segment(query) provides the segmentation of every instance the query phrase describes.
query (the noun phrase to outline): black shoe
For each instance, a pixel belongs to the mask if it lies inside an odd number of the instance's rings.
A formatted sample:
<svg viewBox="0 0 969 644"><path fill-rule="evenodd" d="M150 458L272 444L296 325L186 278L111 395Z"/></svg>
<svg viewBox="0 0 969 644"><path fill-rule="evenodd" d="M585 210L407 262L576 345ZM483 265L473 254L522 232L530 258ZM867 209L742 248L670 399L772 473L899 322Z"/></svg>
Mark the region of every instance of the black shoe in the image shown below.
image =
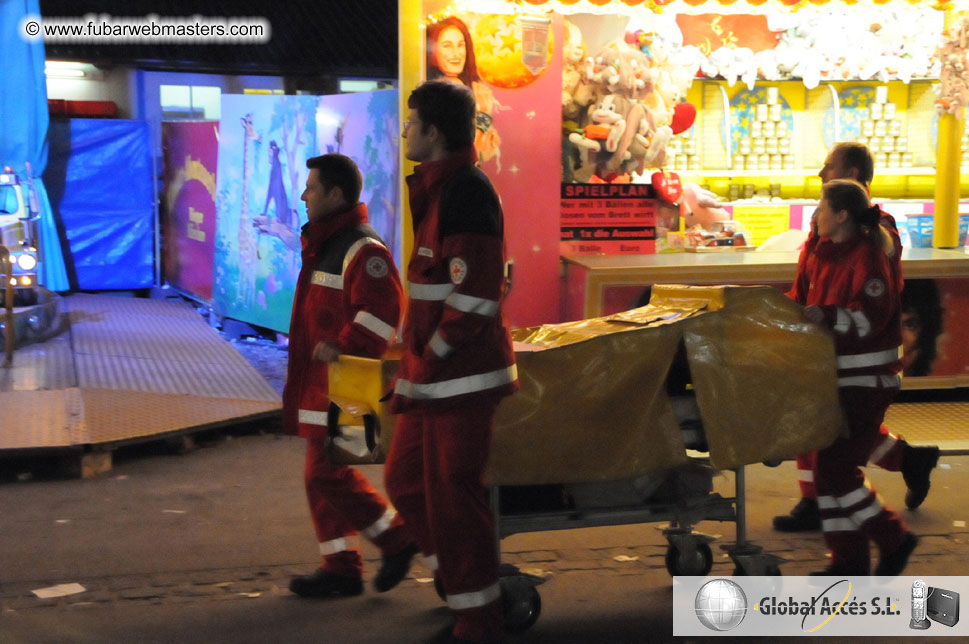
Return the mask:
<svg viewBox="0 0 969 644"><path fill-rule="evenodd" d="M917 536L908 531L899 546L891 553L882 557L875 571L875 576L888 576L892 577L897 576L902 572L906 565L911 554L918 544L919 540Z"/></svg>
<svg viewBox="0 0 969 644"><path fill-rule="evenodd" d="M323 569L317 569L313 574L304 576L297 576L292 579L289 586L290 591L302 597L329 597L352 596L360 595L363 591L363 583L360 577L346 577L328 572Z"/></svg>
<svg viewBox="0 0 969 644"><path fill-rule="evenodd" d="M381 567L374 579L374 587L379 592L385 592L390 590L400 583L406 576L410 568L412 559L419 551L417 544L411 544L395 555L383 555Z"/></svg>
<svg viewBox="0 0 969 644"><path fill-rule="evenodd" d="M906 508L913 509L919 507L926 497L930 488L930 474L937 465L940 453L938 447L916 447L906 446L902 469L903 477L908 488L905 498Z"/></svg>
<svg viewBox="0 0 969 644"><path fill-rule="evenodd" d="M821 522L819 510L816 499L802 498L792 510L789 515L774 516L773 521L773 526L775 530L786 532L799 532L820 530Z"/></svg>
<svg viewBox="0 0 969 644"><path fill-rule="evenodd" d="M869 576L870 572L863 569L854 569L846 566L830 565L823 570L810 573L810 576L837 576L841 577L846 576Z"/></svg>

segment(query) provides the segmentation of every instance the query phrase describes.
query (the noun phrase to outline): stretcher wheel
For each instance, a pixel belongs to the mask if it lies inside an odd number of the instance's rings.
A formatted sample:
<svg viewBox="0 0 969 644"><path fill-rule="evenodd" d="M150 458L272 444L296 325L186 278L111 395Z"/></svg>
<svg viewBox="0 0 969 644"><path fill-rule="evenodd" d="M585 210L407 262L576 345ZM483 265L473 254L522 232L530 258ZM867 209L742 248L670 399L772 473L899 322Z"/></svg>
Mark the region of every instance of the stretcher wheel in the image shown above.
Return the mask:
<svg viewBox="0 0 969 644"><path fill-rule="evenodd" d="M665 558L666 568L671 576L704 576L711 570L713 560L711 548L705 543L698 543L693 551L682 551L675 545L669 545Z"/></svg>
<svg viewBox="0 0 969 644"><path fill-rule="evenodd" d="M509 632L519 632L527 630L536 622L541 612L541 598L535 587L524 583L505 583L506 579L514 578L503 578L501 585L503 606L504 610L505 630Z"/></svg>

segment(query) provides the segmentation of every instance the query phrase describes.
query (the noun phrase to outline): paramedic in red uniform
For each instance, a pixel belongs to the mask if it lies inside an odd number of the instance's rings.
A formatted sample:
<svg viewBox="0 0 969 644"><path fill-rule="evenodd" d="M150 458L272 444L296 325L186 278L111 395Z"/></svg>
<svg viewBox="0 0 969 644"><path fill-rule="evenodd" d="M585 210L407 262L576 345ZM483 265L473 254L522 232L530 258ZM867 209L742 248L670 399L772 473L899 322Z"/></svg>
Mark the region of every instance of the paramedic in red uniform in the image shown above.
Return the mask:
<svg viewBox="0 0 969 644"><path fill-rule="evenodd" d="M803 269L808 286L805 296L805 318L829 329L835 339L839 397L850 434L816 453L814 477L824 539L831 552L831 563L820 575L870 575L869 539L877 544L881 556L875 574L883 577L900 575L918 541L894 512L884 505L860 468L868 461L886 411L900 387L898 350L901 340L901 281L884 250L894 242L880 222L882 214L878 206L870 206L868 193L860 183L850 180L833 180L823 185L821 202L816 219L817 242Z"/></svg>
<svg viewBox="0 0 969 644"><path fill-rule="evenodd" d="M402 297L400 279L389 252L367 221L367 205L358 202L363 183L356 164L345 155L329 154L309 159L305 164L310 169L302 199L306 205L308 222L302 229L302 267L297 283L291 319L287 384L283 392L284 432L307 438L304 483L321 555L320 567L311 575L293 577L289 589L300 596L327 597L357 595L363 591L361 554L349 543L352 536L361 533L379 547L383 555L383 564L373 583L380 592L393 588L406 574L417 548L395 510L378 494L360 472L348 466L331 463L326 452L332 430L328 416L327 364L343 354L379 358L396 335Z"/></svg>
<svg viewBox="0 0 969 644"><path fill-rule="evenodd" d="M907 487L905 502L909 509L916 509L927 496L930 486L930 475L939 460L939 448L935 446L912 447L901 437L893 434L882 424L878 438L867 461L889 471L901 471ZM813 477L815 451L797 456L797 468L801 498L790 514L773 517L774 529L785 532L794 532L818 530L821 524ZM831 149L819 174L823 184L835 179L852 179L859 182L870 193L869 186L873 178L874 164L869 150L863 143L844 142L837 144ZM812 220L812 231L800 254L797 277L787 295L803 305L809 284L804 268L819 240ZM899 285L903 282L901 264L902 248L894 217L881 210L881 224L893 241L886 249L893 278Z"/></svg>
<svg viewBox="0 0 969 644"><path fill-rule="evenodd" d="M409 115L404 125L407 158L420 164L407 179L414 230L413 250L407 270L408 309L403 328L404 351L390 406L400 414L385 469L386 487L391 500L403 516L444 589L446 600L456 617L455 627L439 634L438 642L487 642L501 640L503 621L495 527L483 476L488 459L494 415L500 399L518 389L517 373L510 337L501 317L504 282L503 218L500 201L487 177L475 167L474 137L475 101L469 89L448 82L432 81L420 85L408 98Z"/></svg>

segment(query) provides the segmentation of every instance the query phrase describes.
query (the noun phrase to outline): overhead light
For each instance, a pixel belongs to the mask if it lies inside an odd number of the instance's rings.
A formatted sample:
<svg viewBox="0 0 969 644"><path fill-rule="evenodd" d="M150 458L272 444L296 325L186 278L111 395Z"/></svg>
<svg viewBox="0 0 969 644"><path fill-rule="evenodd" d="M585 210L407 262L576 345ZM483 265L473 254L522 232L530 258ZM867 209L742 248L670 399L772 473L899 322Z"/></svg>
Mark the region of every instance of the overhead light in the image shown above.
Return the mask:
<svg viewBox="0 0 969 644"><path fill-rule="evenodd" d="M78 69L62 69L45 67L45 76L53 78L82 78L86 76L85 71Z"/></svg>
<svg viewBox="0 0 969 644"><path fill-rule="evenodd" d="M94 65L90 63L77 61L63 61L49 60L45 62L45 75L49 78L83 78L95 80L102 77L101 71Z"/></svg>

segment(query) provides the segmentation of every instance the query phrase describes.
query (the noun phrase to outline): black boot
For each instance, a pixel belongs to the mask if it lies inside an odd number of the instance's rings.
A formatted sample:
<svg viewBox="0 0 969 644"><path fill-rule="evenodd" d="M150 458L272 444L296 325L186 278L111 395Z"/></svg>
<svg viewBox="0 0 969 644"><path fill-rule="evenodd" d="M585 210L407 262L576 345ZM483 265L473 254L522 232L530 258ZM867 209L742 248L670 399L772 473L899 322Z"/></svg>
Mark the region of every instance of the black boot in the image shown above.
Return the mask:
<svg viewBox="0 0 969 644"><path fill-rule="evenodd" d="M905 446L902 468L903 477L908 488L905 499L906 507L911 510L919 507L926 497L930 488L930 474L937 465L940 453L938 446L922 447Z"/></svg>
<svg viewBox="0 0 969 644"><path fill-rule="evenodd" d="M395 555L386 555L382 557L382 565L374 579L374 587L379 592L386 592L398 585L404 578L410 569L412 559L419 551L417 544L411 544Z"/></svg>
<svg viewBox="0 0 969 644"><path fill-rule="evenodd" d="M773 526L775 530L786 532L799 532L820 530L821 525L820 514L816 499L802 498L792 510L790 514L777 516L773 517Z"/></svg>
<svg viewBox="0 0 969 644"><path fill-rule="evenodd" d="M898 576L904 569L911 554L918 544L919 540L914 534L908 531L896 550L882 557L875 571L875 576Z"/></svg>
<svg viewBox="0 0 969 644"><path fill-rule="evenodd" d="M318 569L311 575L293 577L289 586L290 591L302 597L335 597L360 595L363 591L363 583L360 577L347 577L331 573L323 569Z"/></svg>

